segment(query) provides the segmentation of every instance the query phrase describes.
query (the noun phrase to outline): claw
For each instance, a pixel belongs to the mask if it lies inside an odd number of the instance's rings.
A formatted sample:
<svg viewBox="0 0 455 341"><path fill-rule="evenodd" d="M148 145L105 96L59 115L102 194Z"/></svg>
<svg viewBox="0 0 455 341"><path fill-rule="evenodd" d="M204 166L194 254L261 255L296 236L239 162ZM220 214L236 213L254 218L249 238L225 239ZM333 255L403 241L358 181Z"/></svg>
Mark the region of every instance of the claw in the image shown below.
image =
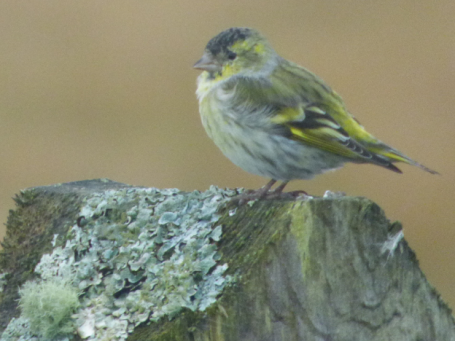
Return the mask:
<svg viewBox="0 0 455 341"><path fill-rule="evenodd" d="M240 206L250 201L262 199L273 199L277 198L288 199L294 199L302 195L308 196L307 192L300 190L289 192L282 193L284 189L288 182L289 181L285 181L274 190L272 191L269 189L278 181L271 179L266 185L261 188L257 190L250 190L243 193L239 195L232 200L236 201Z"/></svg>

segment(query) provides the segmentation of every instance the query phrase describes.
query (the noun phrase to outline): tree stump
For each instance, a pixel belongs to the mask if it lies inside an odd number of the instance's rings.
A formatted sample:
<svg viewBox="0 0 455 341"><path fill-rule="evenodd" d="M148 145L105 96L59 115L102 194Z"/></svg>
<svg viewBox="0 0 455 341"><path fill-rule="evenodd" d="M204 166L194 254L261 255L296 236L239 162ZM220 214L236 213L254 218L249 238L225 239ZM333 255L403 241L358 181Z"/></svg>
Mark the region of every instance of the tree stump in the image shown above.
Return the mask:
<svg viewBox="0 0 455 341"><path fill-rule="evenodd" d="M24 190L15 198L17 209L9 213L7 232L0 258L0 328L6 329L1 340L32 339L37 332L18 307L19 289L26 281L34 281L36 286L63 283L77 292L81 306L68 318L74 327L71 334L55 334L54 339L118 340L247 341L399 340L446 341L455 340L455 326L451 311L427 281L419 266L415 255L404 239L399 223L390 223L379 206L365 198L329 194L321 198L310 198L261 200L240 206L231 201L238 191L213 188L204 193L134 187L106 180L91 180ZM33 340L45 340L43 334Z"/></svg>

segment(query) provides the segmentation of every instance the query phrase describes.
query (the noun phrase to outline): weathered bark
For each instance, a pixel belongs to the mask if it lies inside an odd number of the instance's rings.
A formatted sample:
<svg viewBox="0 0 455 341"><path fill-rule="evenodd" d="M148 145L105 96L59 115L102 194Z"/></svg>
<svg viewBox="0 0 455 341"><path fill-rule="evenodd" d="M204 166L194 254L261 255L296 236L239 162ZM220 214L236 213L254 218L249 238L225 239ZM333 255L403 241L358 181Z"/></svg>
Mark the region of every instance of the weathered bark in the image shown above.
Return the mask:
<svg viewBox="0 0 455 341"><path fill-rule="evenodd" d="M223 274L232 276L231 285L226 286L216 302L204 311L183 309L172 319L162 318L157 322L139 325L129 336L128 340L232 341L237 340L259 341L326 340L438 340L442 341L455 340L455 324L450 310L427 281L419 268L415 255L404 239L396 238L397 246L389 241L399 232L399 223L391 224L377 205L365 198L333 196L335 197L295 200L264 200L238 207L231 203L220 205L218 212L221 216L214 226L222 225L222 236L218 243L219 263L228 263L228 270ZM106 181L89 181L37 188L24 192L16 198L18 209L10 214L8 229L0 262L0 271L10 274L0 302L2 328L17 314L17 287L33 276L33 269L44 253L51 251L51 241L55 233L64 235L76 223L83 200L95 193L127 187L122 184Z"/></svg>

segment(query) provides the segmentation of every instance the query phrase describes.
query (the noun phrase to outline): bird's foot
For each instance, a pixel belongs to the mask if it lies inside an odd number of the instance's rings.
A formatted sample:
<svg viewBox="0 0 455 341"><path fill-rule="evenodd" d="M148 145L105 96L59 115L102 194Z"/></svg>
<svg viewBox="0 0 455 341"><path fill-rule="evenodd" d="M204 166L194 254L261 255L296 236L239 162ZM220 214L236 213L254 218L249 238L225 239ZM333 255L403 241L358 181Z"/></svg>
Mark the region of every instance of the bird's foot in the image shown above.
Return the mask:
<svg viewBox="0 0 455 341"><path fill-rule="evenodd" d="M275 191L270 191L270 186L267 185L257 190L247 190L232 199L232 200L240 205L242 205L248 202L255 201L261 199L268 198L269 194L274 192Z"/></svg>
<svg viewBox="0 0 455 341"><path fill-rule="evenodd" d="M297 191L284 192L276 193L276 198L288 199L293 200L299 197L303 196L310 197L306 191L300 190L295 190ZM275 193L270 193L273 194Z"/></svg>
<svg viewBox="0 0 455 341"><path fill-rule="evenodd" d="M309 196L306 191L300 190L288 192L283 192L284 187L286 186L287 182L284 182L274 190L269 189L275 184L276 180L271 180L268 184L261 188L257 190L248 190L237 196L232 200L240 205L262 199L281 199L294 200L298 197L303 196Z"/></svg>

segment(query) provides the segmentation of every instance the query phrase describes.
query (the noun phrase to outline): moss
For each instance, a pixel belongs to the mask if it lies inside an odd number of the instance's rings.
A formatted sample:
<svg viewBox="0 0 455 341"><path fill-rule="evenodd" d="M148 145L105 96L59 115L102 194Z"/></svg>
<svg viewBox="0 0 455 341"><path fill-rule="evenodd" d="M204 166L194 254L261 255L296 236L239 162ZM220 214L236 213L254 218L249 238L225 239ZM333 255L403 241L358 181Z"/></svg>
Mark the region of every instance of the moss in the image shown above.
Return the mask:
<svg viewBox="0 0 455 341"><path fill-rule="evenodd" d="M8 285L5 286L0 302L0 329L6 326L11 317L19 316L17 301L19 297L18 290L26 281L37 278L33 271L43 254L52 252L54 235L64 236L69 227L69 220L77 214L77 196L73 194L71 196L60 193L51 193L34 189L28 189L20 192L14 199L16 206L16 210L10 210L6 226L7 228L5 237L2 243L3 250L0 251L0 273L5 272L9 273ZM61 245L65 243L64 237L56 239L57 245Z"/></svg>
<svg viewBox="0 0 455 341"><path fill-rule="evenodd" d="M44 296L51 291L41 287L58 279L76 286L81 293L79 310L74 313L75 325L80 336L86 338L125 340L141 324L181 318L182 311L202 312L215 302L229 280L224 274L228 265L220 260L217 245L223 232L221 227L217 225L219 207L237 193L213 187L203 193L197 192L185 193L175 189L164 189L124 188L93 193L87 195L71 208L80 212L73 219L70 231L63 231L65 243L52 244L54 240L61 241L61 236L48 241L48 247L54 247L51 253L35 257L41 261L29 272L41 280L33 285L27 284L22 291L21 304L24 316L29 311L39 311L43 308L34 306L28 297L43 295L43 304L48 304ZM39 316L38 320L31 320L30 327L35 333L49 337L73 328L73 324L60 324L57 312L50 317L31 313L26 317ZM160 338L173 339L174 331L162 331ZM41 204L50 198L39 198L41 194L33 198ZM50 213L40 212L39 219ZM58 212L50 208L51 213L58 216ZM66 302L59 302L58 305L67 306ZM26 206L36 209L35 204ZM185 335L184 327L179 334ZM194 316L186 312L185 316Z"/></svg>
<svg viewBox="0 0 455 341"><path fill-rule="evenodd" d="M136 328L133 334L128 337L128 341L143 341L147 340L152 341L191 341L195 340L194 333L197 329L197 326L201 324L203 320L200 313L190 311L189 309L184 309L176 318L171 321L164 319L155 323L153 328L146 324L142 324Z"/></svg>
<svg viewBox="0 0 455 341"><path fill-rule="evenodd" d="M53 339L55 336L73 333L75 329L74 323L71 319L71 315L75 312L79 305L78 295L75 289L70 285L60 281L45 281L40 283L34 282L27 282L20 291L20 306L23 316L29 320L31 332L47 339Z"/></svg>
<svg viewBox="0 0 455 341"><path fill-rule="evenodd" d="M226 274L235 275L238 271L238 269L242 269L242 275L248 274L249 269L253 268L256 262L262 261L260 260L265 251L264 244L273 242L279 240L285 231L287 231L291 222L291 218L287 213L294 202L287 200L277 200L271 208L269 201L256 201L252 207L245 205L238 208L235 215L231 217L230 213L235 207L233 203L228 203L220 213L222 216L218 223L223 226L223 237L220 243L220 251L223 259L229 260L229 268ZM281 227L278 229L264 229L273 220L275 225Z"/></svg>
<svg viewBox="0 0 455 341"><path fill-rule="evenodd" d="M298 201L278 200L265 200L238 207L228 201L233 193L214 189L201 193L186 193L175 190L121 188L114 190L107 189L86 196L67 236L67 243L63 245L60 236L52 254L43 256L35 271L46 282L57 276L73 279L82 292L80 309L75 313L79 336L91 340L191 341L198 340L243 340L247 339L268 340L280 334L286 340L297 339L297 330L302 326L325 327L326 317L336 319L333 307L351 308L358 298L345 293L355 284L371 304L371 290L394 292L395 287L362 276L352 284L352 272L367 268L383 273L392 263L382 266L377 253L386 237L385 228L389 225L379 208L363 198L329 198ZM15 335L28 335L29 326L19 318L9 324L17 327ZM412 290L406 291L414 297L422 290L419 280L410 276ZM355 325L359 326L371 309L362 303ZM364 267L354 262L351 250L359 250ZM395 298L387 298L390 302L400 300L403 292L395 289ZM324 297L330 297L336 304L324 304ZM33 206L21 201L19 205L28 209ZM395 308L386 311L396 317ZM307 332L298 339L310 339ZM25 339L3 338L8 341ZM404 262L399 271L407 268ZM400 250L406 243L400 241Z"/></svg>

